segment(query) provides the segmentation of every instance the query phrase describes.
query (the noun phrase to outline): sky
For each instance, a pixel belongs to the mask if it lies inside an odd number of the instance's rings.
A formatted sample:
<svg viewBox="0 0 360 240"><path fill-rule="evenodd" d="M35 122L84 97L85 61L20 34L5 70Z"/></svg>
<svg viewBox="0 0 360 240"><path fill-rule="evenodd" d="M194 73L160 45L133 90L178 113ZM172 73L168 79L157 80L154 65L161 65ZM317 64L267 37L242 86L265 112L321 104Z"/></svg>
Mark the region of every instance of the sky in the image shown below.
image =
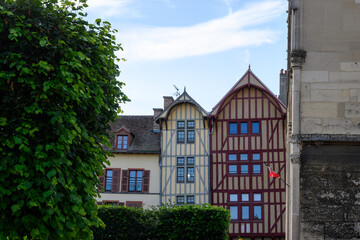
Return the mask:
<svg viewBox="0 0 360 240"><path fill-rule="evenodd" d="M287 28L286 19L287 0L87 0L89 7L84 10L88 13L88 21L93 22L97 17L110 22L113 28L118 30L115 41L122 44L124 51L118 51L116 56L127 59L118 63L121 73L117 80L126 83L122 90L132 101L121 105L122 115L153 115L153 108L163 108L163 96L173 96L175 100L178 87L180 95L186 87L187 93L207 111L211 110L229 90L243 75L250 65L253 73L270 88L273 93L278 95L279 89L279 74L281 69L286 69Z"/></svg>

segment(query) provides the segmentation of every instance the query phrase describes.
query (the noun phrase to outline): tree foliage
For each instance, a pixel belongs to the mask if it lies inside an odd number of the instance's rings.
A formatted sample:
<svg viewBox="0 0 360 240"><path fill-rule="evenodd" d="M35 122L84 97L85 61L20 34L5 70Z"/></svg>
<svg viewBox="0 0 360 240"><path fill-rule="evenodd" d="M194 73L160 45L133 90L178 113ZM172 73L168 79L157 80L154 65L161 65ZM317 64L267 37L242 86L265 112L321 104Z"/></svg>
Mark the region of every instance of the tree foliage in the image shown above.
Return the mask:
<svg viewBox="0 0 360 240"><path fill-rule="evenodd" d="M97 208L94 198L97 194L96 185L98 184L97 175L102 174L103 164L107 157L101 146L108 143L107 128L108 122L114 119L120 110L119 104L128 100L121 90L123 84L115 79L119 74L115 52L122 49L115 41L115 31L108 22L103 22L99 19L92 25L84 19L85 0L74 2L66 0L0 0L0 134L0 239L92 239L91 227L102 223L97 216Z"/></svg>

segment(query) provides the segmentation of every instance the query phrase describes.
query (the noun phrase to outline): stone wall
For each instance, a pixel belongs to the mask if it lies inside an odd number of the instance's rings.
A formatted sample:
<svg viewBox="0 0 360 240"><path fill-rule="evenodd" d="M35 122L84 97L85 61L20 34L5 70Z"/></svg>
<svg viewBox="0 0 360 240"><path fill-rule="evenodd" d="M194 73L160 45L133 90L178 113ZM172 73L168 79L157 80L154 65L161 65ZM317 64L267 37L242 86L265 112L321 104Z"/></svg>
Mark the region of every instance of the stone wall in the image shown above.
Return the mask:
<svg viewBox="0 0 360 240"><path fill-rule="evenodd" d="M333 144L317 144L309 143L303 145L303 149L301 159L300 184L300 226L301 230L300 239L319 240L360 239L360 145L351 144L347 145Z"/></svg>

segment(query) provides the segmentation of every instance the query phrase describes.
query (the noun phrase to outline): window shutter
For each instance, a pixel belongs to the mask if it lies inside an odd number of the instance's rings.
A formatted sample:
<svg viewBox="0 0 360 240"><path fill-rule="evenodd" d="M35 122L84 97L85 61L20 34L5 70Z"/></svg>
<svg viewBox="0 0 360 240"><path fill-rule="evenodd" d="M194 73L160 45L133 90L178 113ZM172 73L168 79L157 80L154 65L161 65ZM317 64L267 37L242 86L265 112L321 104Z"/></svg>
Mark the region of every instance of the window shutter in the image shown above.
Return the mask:
<svg viewBox="0 0 360 240"><path fill-rule="evenodd" d="M104 172L102 176L99 176L100 186L101 188L97 190L100 192L105 192L103 191L105 188L105 183L106 169L104 169Z"/></svg>
<svg viewBox="0 0 360 240"><path fill-rule="evenodd" d="M146 170L144 171L143 182L143 192L148 193L149 191L150 174L150 170Z"/></svg>
<svg viewBox="0 0 360 240"><path fill-rule="evenodd" d="M128 192L128 170L122 170L122 183L121 192Z"/></svg>
<svg viewBox="0 0 360 240"><path fill-rule="evenodd" d="M120 188L120 173L121 169L119 168L114 168L113 171L112 183L112 187L111 192L119 192Z"/></svg>

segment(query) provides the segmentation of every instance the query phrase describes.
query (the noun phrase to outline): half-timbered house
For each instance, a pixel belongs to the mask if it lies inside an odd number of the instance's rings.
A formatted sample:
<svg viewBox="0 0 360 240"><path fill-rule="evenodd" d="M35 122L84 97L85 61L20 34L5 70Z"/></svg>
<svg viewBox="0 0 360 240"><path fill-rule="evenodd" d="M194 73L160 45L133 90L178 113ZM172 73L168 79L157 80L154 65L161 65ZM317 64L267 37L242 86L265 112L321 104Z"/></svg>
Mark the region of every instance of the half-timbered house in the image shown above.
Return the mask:
<svg viewBox="0 0 360 240"><path fill-rule="evenodd" d="M160 161L161 177L161 188L160 193L161 203L168 204L168 203L175 204L190 204L209 203L210 194L209 187L209 140L208 113L184 91L175 101L170 97L165 97L164 111L158 116L157 120L160 124L161 132L161 157Z"/></svg>
<svg viewBox="0 0 360 240"><path fill-rule="evenodd" d="M249 69L212 110L210 114L210 137L211 179L211 205L221 206L230 210L231 218L229 233L230 237L248 237L252 239L283 239L285 235L285 184L277 178L270 178L266 163L285 180L285 107L276 97Z"/></svg>

